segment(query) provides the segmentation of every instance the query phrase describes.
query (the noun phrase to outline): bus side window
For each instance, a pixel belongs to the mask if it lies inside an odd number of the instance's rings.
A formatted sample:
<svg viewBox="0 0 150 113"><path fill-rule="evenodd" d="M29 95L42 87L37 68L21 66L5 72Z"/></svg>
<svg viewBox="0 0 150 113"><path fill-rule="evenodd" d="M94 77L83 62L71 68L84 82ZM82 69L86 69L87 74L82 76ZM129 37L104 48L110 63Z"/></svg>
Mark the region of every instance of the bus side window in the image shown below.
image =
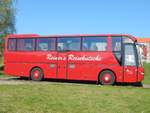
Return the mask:
<svg viewBox="0 0 150 113"><path fill-rule="evenodd" d="M15 51L16 49L16 39L8 39L8 50L11 51Z"/></svg>
<svg viewBox="0 0 150 113"><path fill-rule="evenodd" d="M81 38L77 37L70 37L66 38L58 38L57 46L57 50L60 51L67 51L65 50L74 51L80 51L81 42Z"/></svg>
<svg viewBox="0 0 150 113"><path fill-rule="evenodd" d="M120 65L122 64L122 60L121 51L122 46L121 48L122 38L123 37L117 36L116 37L112 37L112 50L116 58Z"/></svg>
<svg viewBox="0 0 150 113"><path fill-rule="evenodd" d="M35 47L35 39L30 38L28 39L17 39L17 50L20 51L33 51Z"/></svg>
<svg viewBox="0 0 150 113"><path fill-rule="evenodd" d="M57 50L59 51L63 51L64 49L64 44L59 42L57 45Z"/></svg>
<svg viewBox="0 0 150 113"><path fill-rule="evenodd" d="M39 51L48 51L55 50L55 38L39 38L37 39L36 50Z"/></svg>
<svg viewBox="0 0 150 113"><path fill-rule="evenodd" d="M94 51L98 51L98 47L97 47L96 43L92 43L90 49L90 50Z"/></svg>
<svg viewBox="0 0 150 113"><path fill-rule="evenodd" d="M83 50L88 50L88 44L87 43L83 43Z"/></svg>
<svg viewBox="0 0 150 113"><path fill-rule="evenodd" d="M37 48L36 46L37 50L42 51L47 51L48 49L48 40L45 38L41 38L37 39Z"/></svg>
<svg viewBox="0 0 150 113"><path fill-rule="evenodd" d="M87 36L89 37L84 37L83 39L82 50L85 51L106 51L107 49L107 37L91 37Z"/></svg>
<svg viewBox="0 0 150 113"><path fill-rule="evenodd" d="M25 43L24 49L27 50L32 50L33 49L32 44L33 43Z"/></svg>
<svg viewBox="0 0 150 113"><path fill-rule="evenodd" d="M121 37L112 37L112 51L121 51Z"/></svg>

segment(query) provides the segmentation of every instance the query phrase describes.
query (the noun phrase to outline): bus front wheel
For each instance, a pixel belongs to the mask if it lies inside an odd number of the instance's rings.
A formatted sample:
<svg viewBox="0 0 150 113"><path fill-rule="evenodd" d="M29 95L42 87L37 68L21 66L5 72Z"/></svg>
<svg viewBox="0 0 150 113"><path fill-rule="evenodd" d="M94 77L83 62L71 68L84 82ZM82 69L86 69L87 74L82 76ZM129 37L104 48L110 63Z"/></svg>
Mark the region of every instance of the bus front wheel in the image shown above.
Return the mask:
<svg viewBox="0 0 150 113"><path fill-rule="evenodd" d="M113 72L108 70L104 70L106 71L102 71L99 76L99 83L102 85L113 85L115 82L115 76Z"/></svg>
<svg viewBox="0 0 150 113"><path fill-rule="evenodd" d="M42 70L43 69L37 68L33 68L31 71L30 76L31 80L38 81L39 81L43 80L44 76L44 74Z"/></svg>

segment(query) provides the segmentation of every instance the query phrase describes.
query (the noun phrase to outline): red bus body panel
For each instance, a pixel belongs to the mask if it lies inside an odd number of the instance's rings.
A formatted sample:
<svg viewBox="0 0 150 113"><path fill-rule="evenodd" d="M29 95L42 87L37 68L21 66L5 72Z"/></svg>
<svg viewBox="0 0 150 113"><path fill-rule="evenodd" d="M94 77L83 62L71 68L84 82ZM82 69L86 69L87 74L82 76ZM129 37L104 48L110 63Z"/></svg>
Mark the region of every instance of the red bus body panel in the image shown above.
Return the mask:
<svg viewBox="0 0 150 113"><path fill-rule="evenodd" d="M139 82L143 80L144 78L144 68L140 66L138 68L138 80L137 81Z"/></svg>
<svg viewBox="0 0 150 113"><path fill-rule="evenodd" d="M113 53L111 50L111 39L110 41L112 35L101 35L104 36L108 36L108 46L107 51L103 52L87 52L83 51L77 52L74 51L70 52L48 51L44 52L40 51L26 52L22 51L16 52L11 51L11 52L7 51L7 42L5 46L4 60L5 68L4 70L6 74L17 76L22 76L29 77L31 69L35 67L39 67L43 70L44 74L44 78L64 79L75 80L87 80L98 81L98 77L100 73L104 70L110 70L115 74L116 78L116 82L133 82L142 81L145 75L141 74L145 72L144 71L142 67L141 67L136 70L135 67L127 67L123 68L123 66L120 66ZM8 40L8 38L21 38L25 37L26 38L30 38L34 37L35 38L40 36L38 35L32 34L34 35L11 35L6 38L6 43ZM75 36L102 36L100 35L72 35ZM56 36L49 36L52 37L61 37L58 35L54 35ZM130 36L132 40L136 41L136 39ZM129 36L127 35L122 35L125 36ZM138 75L136 74L138 71ZM116 35L119 36L121 35Z"/></svg>
<svg viewBox="0 0 150 113"><path fill-rule="evenodd" d="M137 70L138 72L137 67L133 66L125 66L123 71L124 73L124 82L135 82L137 78Z"/></svg>
<svg viewBox="0 0 150 113"><path fill-rule="evenodd" d="M117 74L117 81L122 81L122 67L118 65L117 61L115 60L114 55L110 52L88 52L84 53L80 52L69 52L65 53L47 52L32 52L28 53L22 52L17 52L19 53L11 52L13 53L5 54L5 62L9 62L10 63L5 63L5 73L8 74L12 75L12 73L15 75L20 76L24 76L28 77L30 74L30 70L34 67L38 67L42 68L44 72L45 78L54 78L63 79L82 80L97 80L100 72L101 71L105 69L109 69L115 71L113 72ZM83 58L84 56L89 57L94 57L101 56L99 61L84 61L72 60L75 58ZM54 60L48 60L47 57L48 56L59 58L59 61L58 59Z"/></svg>

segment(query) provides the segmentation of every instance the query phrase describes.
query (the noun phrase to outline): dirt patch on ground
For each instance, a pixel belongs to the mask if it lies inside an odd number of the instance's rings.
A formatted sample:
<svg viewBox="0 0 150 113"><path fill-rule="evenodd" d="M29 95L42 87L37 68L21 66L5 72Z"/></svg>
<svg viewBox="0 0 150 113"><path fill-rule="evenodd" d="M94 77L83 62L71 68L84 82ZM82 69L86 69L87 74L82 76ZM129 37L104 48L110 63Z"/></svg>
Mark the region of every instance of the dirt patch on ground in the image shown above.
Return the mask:
<svg viewBox="0 0 150 113"><path fill-rule="evenodd" d="M6 77L4 78L0 78L0 85L14 85L27 84L35 84L39 83L37 84L42 83L49 83L47 82L43 82L37 81L39 82L28 80L22 79L15 77Z"/></svg>
<svg viewBox="0 0 150 113"><path fill-rule="evenodd" d="M17 77L3 77L5 78L0 78L0 85L13 85L28 84L61 84L72 85L72 84L76 85L80 85L83 84L81 85L86 84L84 85L88 84L92 84L96 85L96 83L95 82L91 82L85 81L86 82L82 81L74 81L60 80L50 79L42 81L33 81L28 79L22 78L24 79Z"/></svg>

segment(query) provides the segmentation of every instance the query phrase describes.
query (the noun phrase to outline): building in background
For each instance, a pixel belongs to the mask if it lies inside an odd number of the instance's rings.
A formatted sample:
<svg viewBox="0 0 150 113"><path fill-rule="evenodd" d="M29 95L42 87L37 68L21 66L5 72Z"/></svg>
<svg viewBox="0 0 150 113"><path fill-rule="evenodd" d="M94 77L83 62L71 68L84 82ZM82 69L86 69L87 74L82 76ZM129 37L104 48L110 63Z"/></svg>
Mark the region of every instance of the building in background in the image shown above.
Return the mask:
<svg viewBox="0 0 150 113"><path fill-rule="evenodd" d="M141 55L143 60L146 62L150 63L150 38L137 38L137 42L138 41L140 48L141 46L142 52L139 52L143 55Z"/></svg>

